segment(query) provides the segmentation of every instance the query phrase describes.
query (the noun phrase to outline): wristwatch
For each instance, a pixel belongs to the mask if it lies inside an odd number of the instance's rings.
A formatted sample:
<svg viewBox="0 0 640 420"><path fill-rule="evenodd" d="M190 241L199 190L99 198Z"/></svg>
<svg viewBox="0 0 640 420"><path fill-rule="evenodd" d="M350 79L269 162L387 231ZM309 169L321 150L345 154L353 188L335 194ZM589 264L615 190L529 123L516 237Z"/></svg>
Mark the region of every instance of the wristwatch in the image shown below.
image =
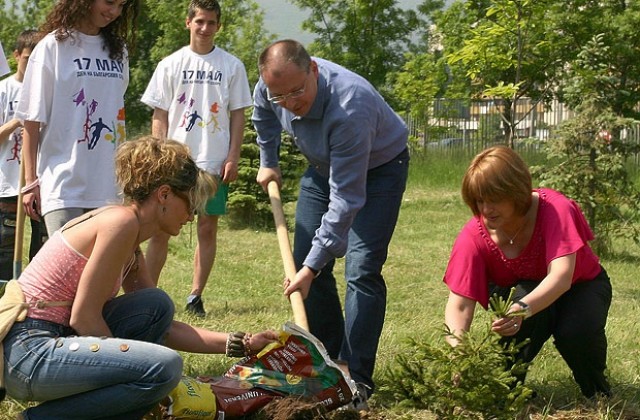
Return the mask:
<svg viewBox="0 0 640 420"><path fill-rule="evenodd" d="M532 312L530 306L527 304L519 300L513 303L518 304L525 313L524 318L526 319L532 316Z"/></svg>

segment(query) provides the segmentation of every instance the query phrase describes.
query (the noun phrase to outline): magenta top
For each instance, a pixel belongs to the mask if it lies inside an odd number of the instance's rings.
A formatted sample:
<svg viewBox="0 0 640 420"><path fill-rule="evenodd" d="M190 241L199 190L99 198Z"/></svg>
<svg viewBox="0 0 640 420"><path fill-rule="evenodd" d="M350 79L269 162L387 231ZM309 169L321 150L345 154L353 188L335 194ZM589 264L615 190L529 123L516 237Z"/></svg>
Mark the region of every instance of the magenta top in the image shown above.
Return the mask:
<svg viewBox="0 0 640 420"><path fill-rule="evenodd" d="M480 303L484 308L488 307L490 285L494 284L501 287L511 287L521 280L541 281L546 277L548 266L553 259L576 253L576 262L572 283L594 280L601 270L599 260L588 245L594 236L581 210L577 204L560 193L550 189L541 188L534 191L539 193L539 204L534 230L531 239L519 256L512 259L507 258L491 237L479 216L474 216L462 229L455 241L444 277L444 281L452 292Z"/></svg>

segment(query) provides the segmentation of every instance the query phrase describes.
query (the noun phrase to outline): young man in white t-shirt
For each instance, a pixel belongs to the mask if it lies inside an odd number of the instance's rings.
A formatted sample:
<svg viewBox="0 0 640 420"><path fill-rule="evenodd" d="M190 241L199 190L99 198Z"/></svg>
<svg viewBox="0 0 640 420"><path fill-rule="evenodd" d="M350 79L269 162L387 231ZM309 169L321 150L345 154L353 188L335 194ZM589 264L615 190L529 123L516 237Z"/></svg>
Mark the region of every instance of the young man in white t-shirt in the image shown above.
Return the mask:
<svg viewBox="0 0 640 420"><path fill-rule="evenodd" d="M20 165L22 142L22 123L14 117L22 87L22 83L31 52L41 37L40 33L34 30L25 30L18 36L13 54L17 64L17 69L14 74L0 81L0 279L9 279L13 277L13 266L16 224L17 201L20 185ZM29 254L30 260L35 255L46 239L46 230L43 223L31 218L31 238Z"/></svg>
<svg viewBox="0 0 640 420"><path fill-rule="evenodd" d="M199 167L219 177L220 183L217 194L207 202L206 214L199 214L197 223L198 241L195 256L192 289L187 301L187 311L199 316L206 315L201 297L216 257L218 222L219 216L226 213L226 203L229 183L237 178L240 153L244 129L244 110L252 104L252 100L245 68L238 58L215 46L214 38L220 27L221 10L217 0L191 0L185 25L190 30L190 44L173 53L159 63L141 101L154 109L152 121L152 134L159 138L169 138L186 143ZM151 238L147 249L146 260L153 278L157 282L168 253L168 235L159 235Z"/></svg>

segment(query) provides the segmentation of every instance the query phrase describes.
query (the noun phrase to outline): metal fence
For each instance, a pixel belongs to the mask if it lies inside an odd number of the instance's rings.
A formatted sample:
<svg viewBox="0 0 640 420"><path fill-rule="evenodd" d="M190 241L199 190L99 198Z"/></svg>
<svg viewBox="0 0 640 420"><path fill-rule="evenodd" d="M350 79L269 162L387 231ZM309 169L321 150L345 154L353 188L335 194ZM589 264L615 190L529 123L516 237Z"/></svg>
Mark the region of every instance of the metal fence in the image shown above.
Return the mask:
<svg viewBox="0 0 640 420"><path fill-rule="evenodd" d="M405 121L409 129L414 147L442 151L455 150L464 152L464 155L472 156L490 145L506 143L506 134L501 117L505 104L499 100L478 100L470 101L446 99L436 99L429 116L418 118L406 116ZM533 102L528 98L521 98L515 106L517 124L514 142L515 147L535 152L549 138L561 123L574 116L573 111L557 100L547 105ZM640 130L634 128L620 134L625 141L640 144ZM640 166L640 156L635 156L632 160Z"/></svg>

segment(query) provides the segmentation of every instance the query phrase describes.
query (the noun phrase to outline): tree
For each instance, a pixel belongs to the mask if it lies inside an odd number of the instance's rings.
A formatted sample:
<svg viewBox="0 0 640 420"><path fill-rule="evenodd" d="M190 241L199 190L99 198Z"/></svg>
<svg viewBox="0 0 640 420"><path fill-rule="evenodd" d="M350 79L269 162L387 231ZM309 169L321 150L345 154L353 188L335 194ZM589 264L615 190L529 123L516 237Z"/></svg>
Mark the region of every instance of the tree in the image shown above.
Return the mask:
<svg viewBox="0 0 640 420"><path fill-rule="evenodd" d="M10 59L17 36L25 29L36 29L53 6L53 2L45 0L0 0L0 39L4 48L7 58Z"/></svg>
<svg viewBox="0 0 640 420"><path fill-rule="evenodd" d="M555 136L550 139L546 147L549 164L534 170L541 182L561 191L580 203L590 225L596 233L595 249L603 255L611 252L612 236L627 236L640 245L640 195L629 176L625 164L627 157L632 153L638 153L638 146L620 142L620 133L637 127L637 122L620 116L612 110L612 97L616 96L610 83L616 78L611 74L607 61L602 59L609 54L609 47L603 43L604 35L595 35L581 50L568 73L565 95L576 111L576 116L562 125Z"/></svg>
<svg viewBox="0 0 640 420"><path fill-rule="evenodd" d="M449 64L462 63L471 81L477 96L502 99L503 105L502 116L506 130L508 143L512 146L518 124L533 108L523 113L517 113L516 106L518 99L527 96L534 99L534 106L540 101L546 101L551 99L556 78L563 61L556 59L555 48L546 40L545 15L553 0L493 0L489 1L469 1L466 5L468 15L482 17L471 26L461 48L449 55Z"/></svg>
<svg viewBox="0 0 640 420"><path fill-rule="evenodd" d="M414 11L404 10L396 6L397 0L351 0L347 2L340 0L292 0L293 4L301 8L310 10L310 16L302 24L302 28L318 36L308 48L311 54L336 62L363 76L379 89L384 85L388 73L399 68L403 62L403 53L409 50L412 44L411 36L420 23Z"/></svg>
<svg viewBox="0 0 640 420"><path fill-rule="evenodd" d="M570 0L555 3L548 12L549 30L548 39L557 50L578 52L591 42L594 35L599 35L598 42L601 46L598 56L591 58L597 60L597 66L604 66L599 83L599 94L606 95L602 98L616 115L638 119L640 115L635 107L640 100L640 30L640 3L636 1L604 0L597 1L581 0ZM569 70L563 79L558 92L559 97L575 107L580 99L567 97L567 89L571 89L572 79L572 69L576 67L575 54L565 61Z"/></svg>
<svg viewBox="0 0 640 420"><path fill-rule="evenodd" d="M387 83L389 90L385 95L395 108L404 110L413 116L419 118L426 116L430 111L434 98L442 96L448 76L443 59L440 33L435 30L434 25L421 25L425 28L420 31L420 38L417 44L412 46L411 51L404 54L403 63L396 71L390 72L387 76ZM425 0L418 8L422 21L430 21L433 14L441 10L444 5L443 0Z"/></svg>

